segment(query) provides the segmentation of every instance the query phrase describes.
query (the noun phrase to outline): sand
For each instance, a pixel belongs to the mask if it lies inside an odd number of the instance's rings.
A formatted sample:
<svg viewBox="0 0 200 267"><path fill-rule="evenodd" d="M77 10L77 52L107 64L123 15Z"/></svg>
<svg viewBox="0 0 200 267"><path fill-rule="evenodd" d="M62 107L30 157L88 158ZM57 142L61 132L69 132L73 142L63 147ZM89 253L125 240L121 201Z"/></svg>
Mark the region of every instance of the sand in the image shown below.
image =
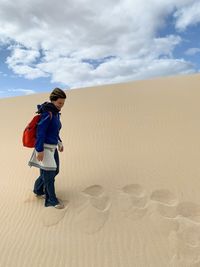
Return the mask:
<svg viewBox="0 0 200 267"><path fill-rule="evenodd" d="M27 165L33 149L22 147L21 136L24 128L33 115L37 105L49 99L46 93L0 100L1 123L0 190L0 267L7 267L170 267L195 267L200 266L200 106L200 74L151 80L81 89L67 91L67 98L61 117L63 127L61 133L64 145L64 152L60 154L61 170L56 179L56 194L65 204L65 209L57 210L51 207L45 208L43 200L36 199L32 192L33 184L38 175L38 169Z"/></svg>

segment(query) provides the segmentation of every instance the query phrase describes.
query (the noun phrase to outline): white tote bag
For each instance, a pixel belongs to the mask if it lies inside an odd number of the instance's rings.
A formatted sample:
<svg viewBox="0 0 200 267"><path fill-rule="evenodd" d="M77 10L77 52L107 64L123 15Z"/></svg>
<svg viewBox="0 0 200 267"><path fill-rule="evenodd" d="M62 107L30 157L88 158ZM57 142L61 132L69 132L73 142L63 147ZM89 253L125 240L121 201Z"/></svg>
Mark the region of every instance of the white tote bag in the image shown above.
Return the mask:
<svg viewBox="0 0 200 267"><path fill-rule="evenodd" d="M34 148L34 150L31 157L29 163L27 164L31 167L33 166L41 169L51 171L55 171L57 168L56 162L54 157L55 151L57 147L56 145L46 144L44 144L44 157L42 161L38 161L37 158L37 153L38 153Z"/></svg>

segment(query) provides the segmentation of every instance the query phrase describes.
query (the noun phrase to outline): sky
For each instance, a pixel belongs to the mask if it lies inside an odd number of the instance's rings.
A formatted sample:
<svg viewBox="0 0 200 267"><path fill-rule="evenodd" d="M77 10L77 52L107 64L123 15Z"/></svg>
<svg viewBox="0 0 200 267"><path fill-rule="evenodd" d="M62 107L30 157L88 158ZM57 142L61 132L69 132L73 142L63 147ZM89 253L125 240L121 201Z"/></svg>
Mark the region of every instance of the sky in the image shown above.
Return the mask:
<svg viewBox="0 0 200 267"><path fill-rule="evenodd" d="M96 86L105 84L120 83L161 77L196 73L200 72L200 0L103 0L99 1L89 0L47 0L14 0L0 0L0 98L11 97L43 92L50 92L53 88L58 87L67 90L91 86Z"/></svg>

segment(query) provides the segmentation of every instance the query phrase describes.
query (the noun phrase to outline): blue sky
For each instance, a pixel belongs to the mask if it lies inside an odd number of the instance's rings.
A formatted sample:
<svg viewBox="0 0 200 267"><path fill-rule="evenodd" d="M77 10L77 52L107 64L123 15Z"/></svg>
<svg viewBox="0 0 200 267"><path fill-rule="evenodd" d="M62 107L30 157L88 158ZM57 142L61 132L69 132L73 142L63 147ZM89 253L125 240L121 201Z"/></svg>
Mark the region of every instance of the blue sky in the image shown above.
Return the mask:
<svg viewBox="0 0 200 267"><path fill-rule="evenodd" d="M64 89L72 89L105 84L127 82L142 79L147 79L156 77L196 73L200 71L200 20L200 0L170 0L166 1L150 0L103 0L96 2L89 0L76 0L72 1L60 0L59 4L54 0L49 0L47 5L45 0L37 0L33 1L27 0L6 1L0 0L0 98L51 91L55 86Z"/></svg>

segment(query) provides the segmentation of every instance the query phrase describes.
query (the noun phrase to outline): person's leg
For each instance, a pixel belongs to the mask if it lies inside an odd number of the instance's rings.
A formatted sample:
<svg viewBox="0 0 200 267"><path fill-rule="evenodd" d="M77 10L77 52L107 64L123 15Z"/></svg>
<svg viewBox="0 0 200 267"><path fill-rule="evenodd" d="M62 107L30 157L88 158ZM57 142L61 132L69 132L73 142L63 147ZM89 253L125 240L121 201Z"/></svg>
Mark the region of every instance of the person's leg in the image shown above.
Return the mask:
<svg viewBox="0 0 200 267"><path fill-rule="evenodd" d="M46 194L45 202L45 206L54 206L58 204L59 202L56 196L55 191L55 187L54 185L55 181L56 171L48 171L44 170L43 172L43 176L45 189L45 196Z"/></svg>
<svg viewBox="0 0 200 267"><path fill-rule="evenodd" d="M55 189L55 177L59 172L59 156L57 148L55 151L54 157L56 162L57 168L55 171L47 171L43 170L43 178L45 186L45 191L46 197L45 202L45 206L54 206L58 204L59 204L59 202L56 196Z"/></svg>
<svg viewBox="0 0 200 267"><path fill-rule="evenodd" d="M40 175L37 179L34 184L34 187L33 192L37 195L44 195L44 183L42 171L40 168Z"/></svg>

